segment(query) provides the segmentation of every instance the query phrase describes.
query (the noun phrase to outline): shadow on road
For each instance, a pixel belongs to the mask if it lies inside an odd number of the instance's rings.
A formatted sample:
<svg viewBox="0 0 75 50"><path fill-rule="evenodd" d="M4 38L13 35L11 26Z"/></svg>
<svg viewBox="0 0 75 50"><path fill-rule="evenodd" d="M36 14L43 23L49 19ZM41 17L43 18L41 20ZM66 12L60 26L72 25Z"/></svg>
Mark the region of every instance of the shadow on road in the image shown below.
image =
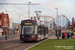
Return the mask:
<svg viewBox="0 0 75 50"><path fill-rule="evenodd" d="M44 40L47 40L45 39L38 41L24 41L21 43L36 43L40 42Z"/></svg>

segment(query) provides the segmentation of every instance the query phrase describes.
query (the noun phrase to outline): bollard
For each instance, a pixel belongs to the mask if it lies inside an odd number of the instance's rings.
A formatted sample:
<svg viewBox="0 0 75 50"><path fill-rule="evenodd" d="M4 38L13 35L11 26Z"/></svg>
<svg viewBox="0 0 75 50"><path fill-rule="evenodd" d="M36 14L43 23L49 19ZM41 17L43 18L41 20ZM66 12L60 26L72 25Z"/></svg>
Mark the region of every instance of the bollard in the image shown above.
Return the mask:
<svg viewBox="0 0 75 50"><path fill-rule="evenodd" d="M7 40L7 36L5 36L5 40Z"/></svg>
<svg viewBox="0 0 75 50"><path fill-rule="evenodd" d="M59 34L57 34L57 39L59 39Z"/></svg>

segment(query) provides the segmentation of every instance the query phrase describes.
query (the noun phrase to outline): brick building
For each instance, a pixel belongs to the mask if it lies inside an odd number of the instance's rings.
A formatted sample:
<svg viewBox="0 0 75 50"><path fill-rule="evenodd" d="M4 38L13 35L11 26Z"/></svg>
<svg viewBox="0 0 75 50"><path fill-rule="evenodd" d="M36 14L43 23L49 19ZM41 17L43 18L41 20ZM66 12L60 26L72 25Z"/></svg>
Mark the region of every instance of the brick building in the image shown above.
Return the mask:
<svg viewBox="0 0 75 50"><path fill-rule="evenodd" d="M0 14L0 28L2 28L4 26L8 26L9 28L9 18L8 14L4 14L4 12L3 12L1 13Z"/></svg>

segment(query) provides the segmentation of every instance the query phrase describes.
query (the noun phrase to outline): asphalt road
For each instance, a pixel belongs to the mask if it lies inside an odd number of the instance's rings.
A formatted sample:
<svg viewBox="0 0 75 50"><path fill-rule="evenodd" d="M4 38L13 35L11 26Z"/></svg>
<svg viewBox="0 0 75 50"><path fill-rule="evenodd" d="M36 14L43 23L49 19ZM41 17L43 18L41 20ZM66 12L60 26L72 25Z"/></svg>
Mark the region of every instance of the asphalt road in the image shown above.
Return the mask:
<svg viewBox="0 0 75 50"><path fill-rule="evenodd" d="M7 36L7 39L13 39L13 35L9 36ZM5 36L1 36L0 39L1 40L5 40Z"/></svg>
<svg viewBox="0 0 75 50"><path fill-rule="evenodd" d="M29 47L35 44L40 43L38 42L33 41L31 42L24 42L19 40L21 39L16 39L12 40L0 42L0 50L24 50ZM55 34L49 34L49 37L53 35Z"/></svg>
<svg viewBox="0 0 75 50"><path fill-rule="evenodd" d="M35 44L39 42L33 42L35 41L31 42L25 42L18 40L20 39L16 39L14 40L7 41L1 42L0 43L0 50L25 50L26 48Z"/></svg>

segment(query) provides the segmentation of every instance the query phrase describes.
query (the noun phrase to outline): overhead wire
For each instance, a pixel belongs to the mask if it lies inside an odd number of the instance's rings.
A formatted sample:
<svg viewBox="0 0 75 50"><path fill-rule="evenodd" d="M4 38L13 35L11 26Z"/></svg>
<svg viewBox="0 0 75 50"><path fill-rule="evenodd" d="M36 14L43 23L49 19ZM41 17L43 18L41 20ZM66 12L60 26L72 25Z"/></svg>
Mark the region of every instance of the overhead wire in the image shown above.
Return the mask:
<svg viewBox="0 0 75 50"><path fill-rule="evenodd" d="M7 10L4 6L0 5L6 10L7 12Z"/></svg>
<svg viewBox="0 0 75 50"><path fill-rule="evenodd" d="M1 5L6 11L8 11L5 7ZM14 11L19 15L15 10Z"/></svg>
<svg viewBox="0 0 75 50"><path fill-rule="evenodd" d="M16 8L22 12L24 12L22 10L15 5L14 5ZM5 8L1 5L6 11L8 9ZM33 7L37 10L35 6L33 4ZM6 2L8 1L2 0ZM29 2L27 0L25 1ZM25 17L24 14L23 16ZM26 13L25 11L24 13Z"/></svg>
<svg viewBox="0 0 75 50"><path fill-rule="evenodd" d="M16 8L23 12L23 11L16 6L14 5ZM1 5L7 12L8 10ZM14 9L15 13L17 13L18 16L19 14L15 11ZM8 1L2 0L6 2ZM24 14L23 16L25 17ZM25 12L24 11L24 13L25 13Z"/></svg>
<svg viewBox="0 0 75 50"><path fill-rule="evenodd" d="M37 11L36 7L33 5L33 6L36 10ZM29 2L27 0L25 1Z"/></svg>
<svg viewBox="0 0 75 50"><path fill-rule="evenodd" d="M1 5L7 12L9 12L5 7ZM15 13L20 16L15 10L14 11ZM26 18L23 13L22 15Z"/></svg>
<svg viewBox="0 0 75 50"><path fill-rule="evenodd" d="M24 12L22 10L15 5L14 6L22 12ZM26 13L25 11L24 13Z"/></svg>
<svg viewBox="0 0 75 50"><path fill-rule="evenodd" d="M4 8L5 7L1 5L7 12L8 10L5 8ZM15 10L14 11L19 15Z"/></svg>
<svg viewBox="0 0 75 50"><path fill-rule="evenodd" d="M2 0L4 1L6 0Z"/></svg>
<svg viewBox="0 0 75 50"><path fill-rule="evenodd" d="M17 9L24 13L23 16L26 18L24 15L25 14L27 13L23 11L15 5L14 5ZM15 12L16 12L16 11L15 10Z"/></svg>
<svg viewBox="0 0 75 50"><path fill-rule="evenodd" d="M20 10L22 9L19 9L16 5L15 7L21 11L22 13L23 11ZM22 15L26 18L23 13ZM19 15L16 11L15 12ZM26 12L24 12L24 13L25 13Z"/></svg>

